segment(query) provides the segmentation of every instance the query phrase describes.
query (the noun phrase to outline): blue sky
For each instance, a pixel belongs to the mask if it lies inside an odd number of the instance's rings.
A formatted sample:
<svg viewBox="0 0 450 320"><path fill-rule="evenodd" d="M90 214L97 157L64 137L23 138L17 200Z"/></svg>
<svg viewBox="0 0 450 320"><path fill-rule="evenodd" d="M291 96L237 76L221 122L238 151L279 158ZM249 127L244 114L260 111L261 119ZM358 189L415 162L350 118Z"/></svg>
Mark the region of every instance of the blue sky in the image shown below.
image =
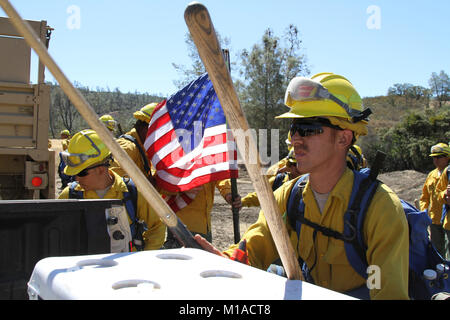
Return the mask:
<svg viewBox="0 0 450 320"><path fill-rule="evenodd" d="M203 0L203 4L208 8L216 30L223 36L231 40L231 61L236 61L239 50L248 49L260 41L265 30L270 27L277 36L281 36L290 23L298 26L311 73L332 72L344 75L352 82L363 97L385 95L389 87L396 83L410 83L427 87L432 72L444 71L450 73L450 21L450 1L446 0L317 0L313 1L293 0L260 1L252 0ZM175 93L176 88L172 82L180 77L171 64L191 65L184 39L188 30L184 20L184 10L190 1L174 0L135 0L126 2L114 0L9 0L23 18L33 20L45 20L54 28L49 51L68 78L92 89L98 88L118 89L123 92L146 92L166 96ZM47 80L53 80L51 74L47 72ZM0 16L6 15L0 8Z"/></svg>

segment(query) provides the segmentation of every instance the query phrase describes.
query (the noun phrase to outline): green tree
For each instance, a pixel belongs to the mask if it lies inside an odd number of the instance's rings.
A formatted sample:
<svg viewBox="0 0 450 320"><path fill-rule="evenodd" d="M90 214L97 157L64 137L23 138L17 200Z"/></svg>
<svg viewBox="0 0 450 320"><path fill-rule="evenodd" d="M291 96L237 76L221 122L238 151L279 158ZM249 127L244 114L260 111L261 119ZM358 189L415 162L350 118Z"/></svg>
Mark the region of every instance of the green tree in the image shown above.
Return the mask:
<svg viewBox="0 0 450 320"><path fill-rule="evenodd" d="M113 116L115 120L119 122L124 132L129 131L134 124L136 120L133 116L133 113L141 108L145 105L152 102L160 102L164 98L148 93L123 93L117 88L112 92L107 89L97 87L95 91L83 86L79 83L75 83L75 86L86 99L98 115L109 114ZM72 134L81 130L89 127L87 123L81 116L65 94L59 86L55 84L51 84L50 107L50 126L49 131L50 137L59 138L59 132L64 129L68 129Z"/></svg>
<svg viewBox="0 0 450 320"><path fill-rule="evenodd" d="M429 78L429 83L431 90L439 104L439 107L442 107L443 103L444 103L449 100L450 92L450 80L448 75L442 70L443 71L440 71L439 75L434 72L432 74L430 80Z"/></svg>
<svg viewBox="0 0 450 320"><path fill-rule="evenodd" d="M384 165L384 170L388 171L412 169L425 173L433 169L433 164L430 160L429 153L431 146L439 142L447 142L450 138L450 123L448 120L450 116L450 108L447 107L436 111L428 109L424 112L412 112L405 116L401 122L391 128L380 131L378 135L378 139L372 139L369 144L364 139L363 150L370 163L377 148L383 151L388 155L387 160Z"/></svg>
<svg viewBox="0 0 450 320"><path fill-rule="evenodd" d="M53 109L59 117L62 124L58 132L64 129L68 129L72 133L74 130L74 124L76 119L80 117L78 112L69 99L64 93L62 89L58 86L53 86L51 93L51 109Z"/></svg>
<svg viewBox="0 0 450 320"><path fill-rule="evenodd" d="M408 83L397 83L388 89L388 93L389 101L392 106L395 106L395 100L397 100L392 97L401 97L405 99L404 107L408 107L415 103L416 103L420 100L424 100L425 106L428 106L431 95L431 90L421 86L415 85Z"/></svg>
<svg viewBox="0 0 450 320"><path fill-rule="evenodd" d="M180 80L175 80L174 83L177 88L181 89L193 80L197 78L201 75L206 72L206 70L200 57L198 51L190 33L188 32L185 36L185 42L188 49L188 55L192 62L192 64L188 67L184 65L173 63L172 64L176 71L180 74L181 78ZM230 44L230 40L227 38L222 38L219 33L216 32L217 37L220 45L223 49L227 48Z"/></svg>
<svg viewBox="0 0 450 320"><path fill-rule="evenodd" d="M255 44L250 51L244 49L240 55L241 66L240 74L243 78L239 82L237 87L239 91L240 100L250 126L255 129L280 129L279 134L279 139L280 155L283 156L287 154L287 150L284 142L287 136L288 129L285 121L283 122L274 117L288 110L284 104L284 96L287 85L292 78L299 75L305 75L309 74L305 56L301 54L301 43L298 30L294 25L289 25L282 39L274 35L273 31L270 28L265 31L260 43Z"/></svg>

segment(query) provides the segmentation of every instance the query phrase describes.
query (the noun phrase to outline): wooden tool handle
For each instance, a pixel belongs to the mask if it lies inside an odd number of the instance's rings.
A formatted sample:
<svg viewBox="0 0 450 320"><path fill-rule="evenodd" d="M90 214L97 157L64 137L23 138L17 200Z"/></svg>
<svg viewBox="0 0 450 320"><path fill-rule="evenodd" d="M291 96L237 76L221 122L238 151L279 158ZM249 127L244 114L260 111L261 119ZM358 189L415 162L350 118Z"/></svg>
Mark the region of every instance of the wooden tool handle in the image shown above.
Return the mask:
<svg viewBox="0 0 450 320"><path fill-rule="evenodd" d="M223 58L222 52L211 19L207 10L203 5L197 2L193 2L186 8L184 16L185 20L197 49L212 82L227 119L228 123L233 131L235 137L237 137L238 129L248 132L249 126L244 115L229 72ZM301 272L285 226L271 188L266 176L262 174L259 155L254 140L250 135L249 139L236 139L239 150L244 159L249 175L252 180L269 226L270 231L289 279L302 279ZM247 151L256 161L251 162L245 154Z"/></svg>

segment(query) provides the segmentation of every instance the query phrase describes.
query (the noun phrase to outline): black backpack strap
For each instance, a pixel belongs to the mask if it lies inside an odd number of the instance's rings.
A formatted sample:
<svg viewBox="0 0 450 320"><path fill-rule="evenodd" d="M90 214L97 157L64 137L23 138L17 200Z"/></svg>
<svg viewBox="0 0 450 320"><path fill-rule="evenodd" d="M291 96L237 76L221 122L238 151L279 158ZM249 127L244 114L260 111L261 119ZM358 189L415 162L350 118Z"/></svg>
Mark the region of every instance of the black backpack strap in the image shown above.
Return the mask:
<svg viewBox="0 0 450 320"><path fill-rule="evenodd" d="M122 178L125 183L127 187L128 191L124 196L124 197L123 201L124 205L131 205L130 209L132 209L130 213L129 214L131 220L134 221L137 219L137 189L134 183L131 178L125 177Z"/></svg>
<svg viewBox="0 0 450 320"><path fill-rule="evenodd" d="M287 173L278 173L276 176L274 181L272 185L272 191L274 191L278 189L283 183Z"/></svg>
<svg viewBox="0 0 450 320"><path fill-rule="evenodd" d="M304 175L297 180L292 188L288 198L287 206L286 210L287 216L287 221L297 233L298 238L300 234L301 223L299 217L304 214L304 204L302 198L302 194L305 187L309 178L309 175Z"/></svg>
<svg viewBox="0 0 450 320"><path fill-rule="evenodd" d="M144 249L145 245L143 237L143 233L148 230L147 224L143 220L139 220L137 216L137 209L138 211L137 202L138 193L137 195L137 189L134 183L131 179L127 177L123 177L123 181L124 181L127 187L128 191L123 193L124 197L122 201L130 218L132 222L130 226L132 236L133 246L139 251Z"/></svg>
<svg viewBox="0 0 450 320"><path fill-rule="evenodd" d="M367 268L368 264L366 255L367 247L364 241L363 229L365 217L369 206L380 182L376 179L381 168L386 154L378 150L373 166L370 170L363 170L365 173L354 171L354 181L348 209L344 215L344 233L352 240L344 243L345 248L348 261L359 275L367 279Z"/></svg>
<svg viewBox="0 0 450 320"><path fill-rule="evenodd" d="M305 206L302 197L303 191L309 179L309 175L307 174L300 177L294 184L289 195L287 205L286 211L287 217L287 221L296 232L297 234L297 238L299 239L304 213ZM298 262L305 280L311 283L314 283L314 279L312 277L310 272L314 266L310 269L299 254ZM313 237L315 237L316 233L315 231Z"/></svg>
<svg viewBox="0 0 450 320"><path fill-rule="evenodd" d="M71 183L70 182L69 189L69 199L84 199L84 192L82 191L75 190L75 189L79 182L75 181Z"/></svg>
<svg viewBox="0 0 450 320"><path fill-rule="evenodd" d="M144 166L144 168L145 172L149 174L150 172L150 167L146 153L144 151L137 140L132 136L130 135L124 134L120 136L119 137L119 138L123 138L128 140L134 143L138 149L142 159Z"/></svg>

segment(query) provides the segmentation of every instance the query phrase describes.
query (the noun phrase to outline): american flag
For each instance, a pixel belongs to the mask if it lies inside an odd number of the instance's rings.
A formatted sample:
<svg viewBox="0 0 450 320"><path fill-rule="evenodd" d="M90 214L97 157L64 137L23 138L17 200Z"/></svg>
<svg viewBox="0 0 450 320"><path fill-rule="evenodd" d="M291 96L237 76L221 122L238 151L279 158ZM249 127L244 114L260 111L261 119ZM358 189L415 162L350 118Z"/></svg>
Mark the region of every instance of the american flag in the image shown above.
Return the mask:
<svg viewBox="0 0 450 320"><path fill-rule="evenodd" d="M153 112L144 146L148 156L157 171L156 178L158 185L170 192L178 192L185 191L209 182L231 178L236 178L238 174L237 165L237 155L236 146L232 137L231 131L227 130L226 119L207 72L168 99L160 103Z"/></svg>

